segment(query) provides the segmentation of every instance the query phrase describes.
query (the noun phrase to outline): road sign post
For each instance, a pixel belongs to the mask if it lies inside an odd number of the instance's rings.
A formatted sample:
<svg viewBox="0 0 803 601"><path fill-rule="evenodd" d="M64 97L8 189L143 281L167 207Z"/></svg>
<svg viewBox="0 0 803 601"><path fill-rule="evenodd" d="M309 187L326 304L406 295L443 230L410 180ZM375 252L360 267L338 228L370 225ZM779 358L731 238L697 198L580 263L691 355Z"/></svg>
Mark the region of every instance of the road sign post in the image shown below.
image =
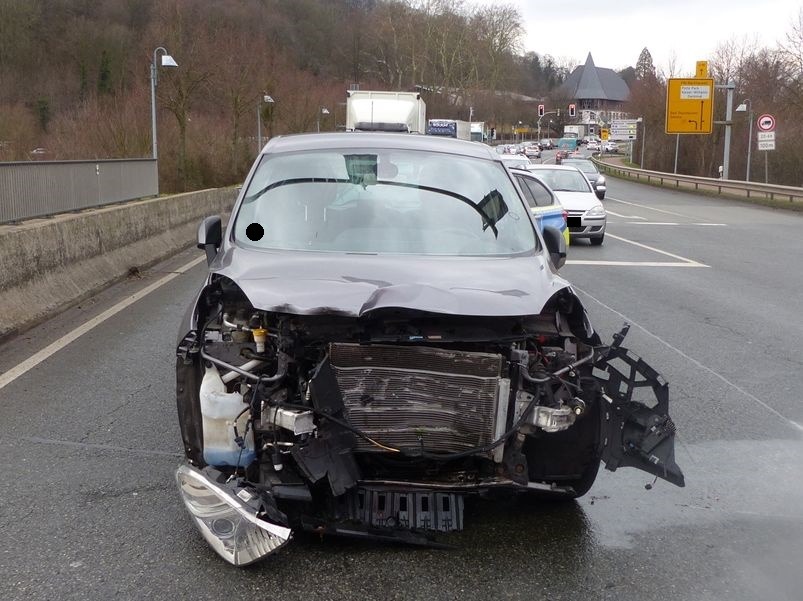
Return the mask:
<svg viewBox="0 0 803 601"><path fill-rule="evenodd" d="M713 125L713 100L714 80L709 78L697 78L685 79L673 78L668 80L666 103L666 123L665 130L667 134L711 134Z"/></svg>

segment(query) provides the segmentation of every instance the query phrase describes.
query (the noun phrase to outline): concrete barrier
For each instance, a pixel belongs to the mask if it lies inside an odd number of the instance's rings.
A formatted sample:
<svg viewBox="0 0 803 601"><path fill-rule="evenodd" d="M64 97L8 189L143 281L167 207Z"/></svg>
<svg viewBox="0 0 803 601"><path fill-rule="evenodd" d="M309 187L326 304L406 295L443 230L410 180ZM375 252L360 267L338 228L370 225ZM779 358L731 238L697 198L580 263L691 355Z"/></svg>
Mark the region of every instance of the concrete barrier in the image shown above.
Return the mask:
<svg viewBox="0 0 803 601"><path fill-rule="evenodd" d="M193 244L201 218L214 214L226 215L231 209L237 196L234 187L193 192L127 203L13 225L0 226L0 339L11 336L92 295L110 284L123 278L134 269L143 269Z"/></svg>

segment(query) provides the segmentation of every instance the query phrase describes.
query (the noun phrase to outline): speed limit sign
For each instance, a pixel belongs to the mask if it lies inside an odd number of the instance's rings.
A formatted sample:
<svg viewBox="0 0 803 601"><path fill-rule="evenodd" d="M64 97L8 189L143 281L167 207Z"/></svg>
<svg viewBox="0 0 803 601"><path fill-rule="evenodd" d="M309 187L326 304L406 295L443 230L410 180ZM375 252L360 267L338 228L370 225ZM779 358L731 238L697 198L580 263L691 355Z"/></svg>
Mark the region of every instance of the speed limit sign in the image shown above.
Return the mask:
<svg viewBox="0 0 803 601"><path fill-rule="evenodd" d="M757 126L759 131L769 132L774 131L776 124L775 118L769 114L762 114L757 121Z"/></svg>

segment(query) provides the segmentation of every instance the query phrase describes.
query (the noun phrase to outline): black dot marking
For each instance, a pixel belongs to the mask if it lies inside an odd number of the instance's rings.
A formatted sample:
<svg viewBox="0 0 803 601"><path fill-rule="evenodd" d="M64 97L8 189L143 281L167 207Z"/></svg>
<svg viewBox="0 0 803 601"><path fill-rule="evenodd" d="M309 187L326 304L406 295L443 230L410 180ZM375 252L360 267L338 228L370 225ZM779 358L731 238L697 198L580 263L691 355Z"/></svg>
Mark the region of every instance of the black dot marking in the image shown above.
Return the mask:
<svg viewBox="0 0 803 601"><path fill-rule="evenodd" d="M256 242L262 239L264 235L264 229L260 224L256 223L252 223L246 227L246 234L248 238L252 241Z"/></svg>

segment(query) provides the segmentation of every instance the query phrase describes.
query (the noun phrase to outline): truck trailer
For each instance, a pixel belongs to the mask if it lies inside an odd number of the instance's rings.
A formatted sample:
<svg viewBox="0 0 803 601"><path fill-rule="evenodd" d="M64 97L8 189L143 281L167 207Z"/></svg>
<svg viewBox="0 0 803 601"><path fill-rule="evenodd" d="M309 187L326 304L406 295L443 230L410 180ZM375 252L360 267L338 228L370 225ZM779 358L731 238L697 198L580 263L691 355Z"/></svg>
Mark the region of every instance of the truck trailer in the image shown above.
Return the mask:
<svg viewBox="0 0 803 601"><path fill-rule="evenodd" d="M426 104L418 92L374 91L348 90L347 94L346 111L346 131L373 131L415 133L425 134L426 124Z"/></svg>

